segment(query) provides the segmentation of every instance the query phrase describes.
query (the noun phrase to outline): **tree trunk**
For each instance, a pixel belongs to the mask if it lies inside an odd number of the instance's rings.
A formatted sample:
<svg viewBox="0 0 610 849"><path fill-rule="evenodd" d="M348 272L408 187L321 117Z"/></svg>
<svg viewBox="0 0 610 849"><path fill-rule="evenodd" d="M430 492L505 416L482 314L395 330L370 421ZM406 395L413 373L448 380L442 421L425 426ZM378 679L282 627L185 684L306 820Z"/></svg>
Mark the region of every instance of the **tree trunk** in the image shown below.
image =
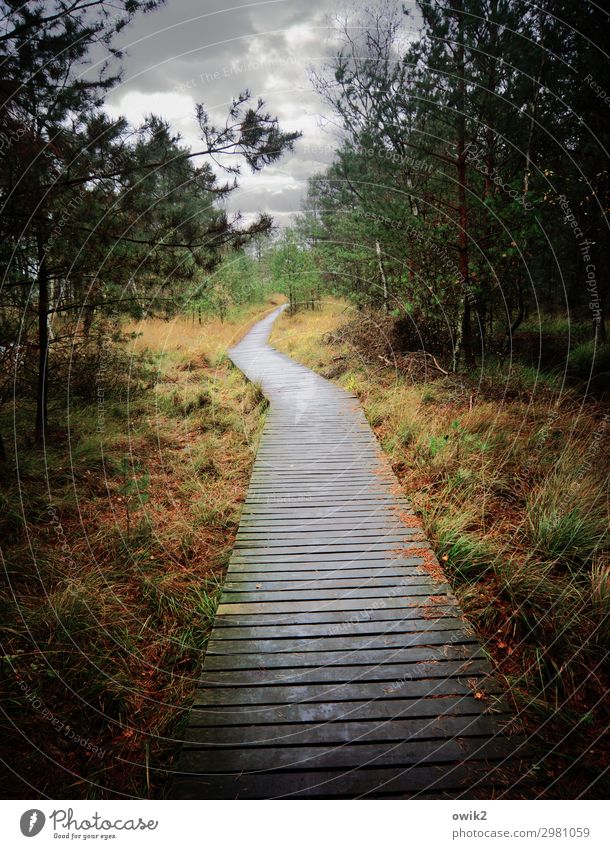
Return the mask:
<svg viewBox="0 0 610 849"><path fill-rule="evenodd" d="M531 170L531 158L536 117L536 113L538 98L540 93L543 70L546 57L546 52L542 35L544 31L543 13L540 10L539 17L539 27L541 35L541 39L539 47L540 61L537 76L533 83L532 96L530 103L527 106L526 113L529 113L529 127L525 155L525 160L523 186L523 198L526 199L529 191L529 185Z"/></svg>
<svg viewBox="0 0 610 849"><path fill-rule="evenodd" d="M517 282L517 315L508 328L506 334L502 353L509 354L511 349L513 336L525 318L525 306L523 294L523 289L520 279Z"/></svg>
<svg viewBox="0 0 610 849"><path fill-rule="evenodd" d="M462 324L459 324L456 330L455 338L453 346L451 367L451 371L454 372L457 370L462 339L462 335L463 329Z"/></svg>
<svg viewBox="0 0 610 849"><path fill-rule="evenodd" d="M378 240L375 240L376 253L377 257L378 265L382 282L383 292L383 310L387 315L389 311L389 301L387 280L383 266L380 244Z"/></svg>
<svg viewBox="0 0 610 849"><path fill-rule="evenodd" d="M482 349L485 350L488 340L493 339L493 296L488 286L479 288L477 300L477 307ZM494 185L492 178L496 171L495 156L495 149L496 137L492 128L488 127L485 132L485 173L483 179L483 202L494 195ZM484 237L486 245L492 243L492 220L488 214ZM487 84L490 91L495 90L495 78L492 74Z"/></svg>
<svg viewBox="0 0 610 849"><path fill-rule="evenodd" d="M463 347L467 367L474 365L471 312L471 302L472 294L470 284L469 267L468 218L466 188L466 117L464 41L465 36L464 29L463 0L456 0L454 7L458 22L458 39L456 55L458 83L457 152L457 162L459 229L458 251L459 259L460 283L464 294L461 325L461 343Z"/></svg>
<svg viewBox="0 0 610 849"><path fill-rule="evenodd" d="M43 250L40 255L37 280L38 286L38 343L39 349L35 425L35 437L37 442L42 442L47 424L48 363L49 343L49 329L48 325L49 313L49 286L48 271Z"/></svg>

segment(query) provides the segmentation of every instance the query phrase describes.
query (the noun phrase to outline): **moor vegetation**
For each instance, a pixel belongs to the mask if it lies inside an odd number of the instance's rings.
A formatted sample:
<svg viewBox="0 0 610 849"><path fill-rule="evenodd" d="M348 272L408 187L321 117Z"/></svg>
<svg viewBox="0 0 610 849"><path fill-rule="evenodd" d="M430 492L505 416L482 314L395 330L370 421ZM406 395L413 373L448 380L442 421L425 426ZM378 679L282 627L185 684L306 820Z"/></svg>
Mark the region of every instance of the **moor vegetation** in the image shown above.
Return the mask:
<svg viewBox="0 0 610 849"><path fill-rule="evenodd" d="M73 406L65 417L54 416L53 446L10 446L4 465L1 518L5 587L1 599L3 636L2 733L12 743L3 755L8 769L1 792L12 797L92 798L149 797L163 793L181 729L189 710L247 486L265 406L259 394L228 361L223 352L259 311L253 309L226 323L210 318L199 324L181 317L169 322L149 319L132 326L135 337L128 368L107 382L96 399ZM29 410L23 408L18 426L26 430Z"/></svg>
<svg viewBox="0 0 610 849"><path fill-rule="evenodd" d="M230 365L224 352L269 305L269 284L243 246L272 233L272 220L264 214L246 224L221 204L238 185L241 167L259 171L291 148L299 133L284 133L262 103L243 90L228 104L225 122L215 124L201 104L195 112L202 142L197 150L189 149L162 118L151 114L139 127L108 117L103 98L121 79L115 39L136 15L152 12L159 2L91 2L84 0L1 4L0 74L0 517L2 584L0 589L2 733L2 796L123 797L161 795L195 684L256 447L263 408L262 397ZM108 61L92 61L102 50Z"/></svg>
<svg viewBox="0 0 610 849"><path fill-rule="evenodd" d="M517 367L509 377L498 373L484 380L439 372L429 357L399 357L383 336L384 316L364 317L341 300L329 299L320 312L281 316L272 333L272 344L357 395L381 445L417 513L466 614L476 631L532 744L540 786L535 790L553 799L603 795L608 743L608 655L610 651L610 575L608 564L607 470L603 455L609 419L600 403L583 404L577 392L559 392L558 381L536 378L528 367Z"/></svg>
<svg viewBox="0 0 610 849"><path fill-rule="evenodd" d="M162 797L197 679L256 450L266 402L230 364L225 352L255 320L286 299L291 305L274 326L272 343L357 396L534 746L535 794L563 798L601 796L608 767L608 660L610 649L607 464L610 345L607 338L609 180L608 63L599 39L610 20L600 4L567 0L416 0L407 11L399 0L371 0L334 19L333 55L311 74L334 138L331 164L309 178L300 215L280 234L267 212L246 220L225 210L245 168L258 172L298 147L299 132L286 132L250 90L236 92L221 121L196 106L200 145L193 150L161 116L150 115L138 126L110 118L103 99L121 78L116 37L139 15L154 13L158 0L0 0L0 287L0 597L3 796L67 798Z"/></svg>

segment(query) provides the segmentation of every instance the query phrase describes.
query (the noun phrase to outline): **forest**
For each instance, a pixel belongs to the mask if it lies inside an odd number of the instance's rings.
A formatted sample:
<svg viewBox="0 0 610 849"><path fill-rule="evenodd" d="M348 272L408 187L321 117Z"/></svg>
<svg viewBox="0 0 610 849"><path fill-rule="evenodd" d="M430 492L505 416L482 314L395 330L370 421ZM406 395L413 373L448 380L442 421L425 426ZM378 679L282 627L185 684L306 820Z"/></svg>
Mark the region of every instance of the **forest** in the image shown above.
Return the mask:
<svg viewBox="0 0 610 849"><path fill-rule="evenodd" d="M233 547L268 404L259 385L247 381L226 353L258 319L287 303L272 332L271 345L356 396L514 710L533 740L530 798L600 798L607 789L610 592L607 485L610 355L608 334L610 77L603 38L610 20L602 5L561 0L449 0L361 3L333 14L333 38L324 58L310 63L307 78L333 135L317 136L321 151L332 140L330 162L305 178L301 206L286 225L266 209L254 216L230 211L244 180L299 158L302 133L285 124L259 92L237 85L221 121L205 102L196 105L197 149L162 114L150 114L139 124L109 116L105 101L122 79L120 38L139 18L153 19L163 4L155 0L0 0L0 266L0 478L3 779L3 798L165 798Z"/></svg>
<svg viewBox="0 0 610 849"><path fill-rule="evenodd" d="M361 36L344 31L345 44L330 67L314 80L342 126L345 140L328 172L311 178L303 224L326 275L359 304L373 306L402 318L406 343L445 356L445 362L454 372L460 361L466 366L511 354L543 368L565 364L567 374L585 380L608 369L604 314L607 282L605 270L607 173L599 158L607 142L607 117L595 86L580 84L583 79L604 80L607 68L604 52L592 48L605 20L603 13L592 5L581 11L577 30L566 25L572 4L507 3L419 4L425 27L420 41L402 52L400 9L391 16L385 8L365 14ZM574 345L566 346L567 333L548 318L570 315ZM541 327L525 331L533 314Z"/></svg>

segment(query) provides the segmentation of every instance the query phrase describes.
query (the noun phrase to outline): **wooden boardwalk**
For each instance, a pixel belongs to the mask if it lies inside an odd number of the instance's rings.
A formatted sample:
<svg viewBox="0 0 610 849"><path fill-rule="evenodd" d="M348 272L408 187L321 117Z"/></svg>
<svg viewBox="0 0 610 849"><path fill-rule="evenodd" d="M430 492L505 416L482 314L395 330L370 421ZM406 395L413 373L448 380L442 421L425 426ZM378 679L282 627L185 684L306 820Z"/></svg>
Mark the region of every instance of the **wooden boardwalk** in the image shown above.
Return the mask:
<svg viewBox="0 0 610 849"><path fill-rule="evenodd" d="M235 363L251 380L259 382L271 402L236 542L184 742L172 794L174 798L234 798L399 796L426 798L499 795L512 781L514 754L522 741L505 733L506 714L495 697L499 690L477 638L464 622L456 602L355 398L272 348L266 342L278 310L255 326L230 355Z"/></svg>

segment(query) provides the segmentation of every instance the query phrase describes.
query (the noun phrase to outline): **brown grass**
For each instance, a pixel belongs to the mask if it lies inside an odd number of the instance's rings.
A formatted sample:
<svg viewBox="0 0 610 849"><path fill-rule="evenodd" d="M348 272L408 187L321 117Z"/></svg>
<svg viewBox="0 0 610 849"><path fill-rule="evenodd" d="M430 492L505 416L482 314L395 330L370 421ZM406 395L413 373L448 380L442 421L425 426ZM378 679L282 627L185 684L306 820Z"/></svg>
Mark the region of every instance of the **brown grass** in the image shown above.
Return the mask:
<svg viewBox="0 0 610 849"><path fill-rule="evenodd" d="M421 567L422 571L429 575L436 583L441 584L447 582L447 577L443 571L434 553L430 547L426 546L422 547L409 549L409 556L421 558L423 562Z"/></svg>
<svg viewBox="0 0 610 849"><path fill-rule="evenodd" d="M15 457L8 460L9 479L2 488L3 561L9 578L0 598L5 626L3 703L6 707L2 726L10 745L3 755L10 769L0 791L6 797L96 798L157 797L165 793L182 726L191 704L223 576L239 520L265 408L258 393L222 355L263 310L259 307L231 322L205 321L201 326L182 319L144 322L138 328L135 351L147 349L155 365L131 383L130 398L106 395L103 418L97 405L72 409L70 424L55 424L44 457L22 439L18 447L18 475Z"/></svg>
<svg viewBox="0 0 610 849"><path fill-rule="evenodd" d="M227 350L239 340L255 322L261 319L278 305L285 302L285 296L278 294L271 297L267 305L251 305L242 309L230 320L221 321L218 317L204 316L201 321L191 317L177 316L167 320L159 318L150 318L140 322L135 322L128 326L127 330L135 334L133 350L137 353L147 349L159 354L163 354L181 361L183 368L191 362L198 363L203 357L203 362L213 366L218 364L224 357Z"/></svg>

